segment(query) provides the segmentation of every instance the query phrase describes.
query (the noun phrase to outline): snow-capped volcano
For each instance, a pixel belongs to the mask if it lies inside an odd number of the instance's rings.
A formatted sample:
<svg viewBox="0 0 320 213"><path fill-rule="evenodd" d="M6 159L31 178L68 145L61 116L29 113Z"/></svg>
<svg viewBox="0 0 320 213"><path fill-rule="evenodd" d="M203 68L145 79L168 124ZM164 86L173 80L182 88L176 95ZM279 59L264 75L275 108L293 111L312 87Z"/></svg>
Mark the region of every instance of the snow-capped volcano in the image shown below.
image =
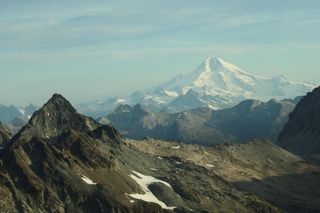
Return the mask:
<svg viewBox="0 0 320 213"><path fill-rule="evenodd" d="M226 62L220 58L208 58L194 71L186 74L180 75L174 79L158 86L168 92L173 93L178 93L179 95L183 95L187 93L190 89L198 93L202 96L224 96L227 94L246 97L250 97L250 93L254 92L253 88L256 83L258 79L255 77L237 67L236 66Z"/></svg>
<svg viewBox="0 0 320 213"><path fill-rule="evenodd" d="M305 83L290 81L280 76L270 78L255 76L228 62L218 57L209 57L197 68L193 71L185 74L181 74L174 78L157 86L143 92L136 92L126 97L121 98L122 102L130 105L141 104L149 107L153 110L166 110L172 112L177 112L198 107L209 107L215 109L231 107L246 99L254 99L267 100L273 98L278 99L293 98L304 94L312 90L316 85ZM118 105L116 103L114 107Z"/></svg>
<svg viewBox="0 0 320 213"><path fill-rule="evenodd" d="M180 94L184 94L190 89L204 94L211 95L218 95L222 92L229 91L233 93L238 93L246 91L251 88L252 85L254 85L257 79L253 76L247 73L234 65L231 64L224 61L220 58L207 58L195 71L182 75L177 76L176 78L159 86L160 87L168 91L174 91Z"/></svg>
<svg viewBox="0 0 320 213"><path fill-rule="evenodd" d="M171 80L160 85L153 91L152 91L150 96L159 97L163 100L174 99L166 94L177 94L174 98L186 95L189 90L191 90L198 94L198 98L203 102L202 106L207 106L213 108L219 109L232 106L245 99L254 99L267 100L273 98L278 99L293 98L297 96L302 95L312 90L316 86L310 84L293 82L286 79L284 77L278 76L272 78L268 78L252 75L236 66L223 60L223 59L216 57L213 58L209 57L195 70L192 72L180 75ZM180 107L172 111L181 111ZM184 110L189 106L183 106ZM190 102L190 106L195 104ZM162 94L158 92L162 90ZM185 99L183 104L186 104Z"/></svg>

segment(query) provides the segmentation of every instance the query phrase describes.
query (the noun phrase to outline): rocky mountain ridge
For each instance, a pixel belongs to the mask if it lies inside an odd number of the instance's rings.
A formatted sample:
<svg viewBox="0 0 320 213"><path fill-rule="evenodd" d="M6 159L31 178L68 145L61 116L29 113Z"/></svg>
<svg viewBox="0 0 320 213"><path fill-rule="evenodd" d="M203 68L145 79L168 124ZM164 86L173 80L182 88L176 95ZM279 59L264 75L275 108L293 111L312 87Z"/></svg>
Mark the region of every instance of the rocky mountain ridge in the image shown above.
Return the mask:
<svg viewBox="0 0 320 213"><path fill-rule="evenodd" d="M320 86L311 92L306 95L302 99L291 114L288 122L279 136L278 140L278 144L282 147L294 153L302 155L316 155L320 154L320 112L319 113L320 105Z"/></svg>
<svg viewBox="0 0 320 213"><path fill-rule="evenodd" d="M113 113L99 119L100 123L110 124L119 130L124 136L135 139L140 139L148 137L167 140L180 141L187 143L195 143L205 145L210 145L225 142L242 142L258 138L263 138L271 140L275 142L278 135L287 121L289 113L293 110L299 98L292 100L286 100L280 101L272 100L265 102L254 100L246 100L235 106L229 109L217 110L213 110L209 108L200 108L179 113L172 114L161 112L153 112L140 105L133 107L126 105L120 105Z"/></svg>

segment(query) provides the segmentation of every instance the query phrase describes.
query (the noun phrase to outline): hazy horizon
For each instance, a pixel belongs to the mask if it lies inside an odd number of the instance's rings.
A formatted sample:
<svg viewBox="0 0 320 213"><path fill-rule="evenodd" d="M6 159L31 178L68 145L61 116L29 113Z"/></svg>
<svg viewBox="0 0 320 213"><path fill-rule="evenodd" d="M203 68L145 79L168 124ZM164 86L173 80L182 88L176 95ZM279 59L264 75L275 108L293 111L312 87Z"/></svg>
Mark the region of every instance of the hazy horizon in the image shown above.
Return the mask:
<svg viewBox="0 0 320 213"><path fill-rule="evenodd" d="M195 1L171 1L141 0L133 2L128 0L116 1L93 0L89 2L84 0L54 1L45 0L40 2L33 0L22 2L13 0L11 1L2 1L0 23L0 63L1 67L0 92L0 103L21 106L31 103L42 104L54 93L61 93L74 104L100 99L114 95L129 94L137 90L142 90L166 81L179 74L193 71L205 58L218 56L254 75L270 77L280 74L293 81L320 83L319 61L320 49L320 28L319 1L308 1L308 4L300 1L269 1L263 4L247 0L227 2L205 0L200 3Z"/></svg>

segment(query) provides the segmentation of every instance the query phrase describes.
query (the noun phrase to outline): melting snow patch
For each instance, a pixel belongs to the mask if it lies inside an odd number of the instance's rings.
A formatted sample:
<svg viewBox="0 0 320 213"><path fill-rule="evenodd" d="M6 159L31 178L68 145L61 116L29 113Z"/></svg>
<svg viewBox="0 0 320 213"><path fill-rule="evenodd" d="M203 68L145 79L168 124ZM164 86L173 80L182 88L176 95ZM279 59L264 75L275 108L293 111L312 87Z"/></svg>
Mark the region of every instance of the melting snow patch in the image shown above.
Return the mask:
<svg viewBox="0 0 320 213"><path fill-rule="evenodd" d="M175 149L180 149L180 145L173 147L170 148Z"/></svg>
<svg viewBox="0 0 320 213"><path fill-rule="evenodd" d="M95 185L98 183L95 183L90 179L87 177L83 175L82 175L81 179L86 183L90 185Z"/></svg>
<svg viewBox="0 0 320 213"><path fill-rule="evenodd" d="M167 96L172 97L176 97L180 95L178 93L166 90L164 92Z"/></svg>
<svg viewBox="0 0 320 213"><path fill-rule="evenodd" d="M120 98L116 100L114 104L121 104L126 102L125 99Z"/></svg>
<svg viewBox="0 0 320 213"><path fill-rule="evenodd" d="M135 200L130 200L130 203L135 203Z"/></svg>
<svg viewBox="0 0 320 213"><path fill-rule="evenodd" d="M19 112L24 115L25 115L25 110L20 108L18 108Z"/></svg>
<svg viewBox="0 0 320 213"><path fill-rule="evenodd" d="M166 182L151 176L147 176L135 171L132 171L134 174L129 175L132 179L136 181L143 190L146 193L142 194L129 194L130 197L137 199L143 200L143 201L155 203L159 205L164 209L170 209L172 210L176 208L177 207L168 207L165 203L161 201L149 190L148 186L153 183L161 183L171 188L172 188L170 184Z"/></svg>
<svg viewBox="0 0 320 213"><path fill-rule="evenodd" d="M207 167L214 167L214 165L210 164L206 164Z"/></svg>
<svg viewBox="0 0 320 213"><path fill-rule="evenodd" d="M163 160L163 158L159 156L158 155L157 159Z"/></svg>
<svg viewBox="0 0 320 213"><path fill-rule="evenodd" d="M157 171L157 169L155 168L149 168L153 171Z"/></svg>
<svg viewBox="0 0 320 213"><path fill-rule="evenodd" d="M182 164L182 162L176 161L174 162L179 165L180 164Z"/></svg>

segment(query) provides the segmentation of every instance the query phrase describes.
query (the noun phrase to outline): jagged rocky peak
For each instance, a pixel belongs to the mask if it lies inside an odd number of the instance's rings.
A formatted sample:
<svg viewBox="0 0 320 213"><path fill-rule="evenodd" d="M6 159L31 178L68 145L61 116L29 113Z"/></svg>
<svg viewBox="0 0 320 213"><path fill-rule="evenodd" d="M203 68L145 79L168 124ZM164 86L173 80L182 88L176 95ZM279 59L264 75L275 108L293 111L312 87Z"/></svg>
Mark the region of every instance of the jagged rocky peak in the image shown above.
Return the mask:
<svg viewBox="0 0 320 213"><path fill-rule="evenodd" d="M237 105L234 107L240 109L244 111L250 111L254 110L254 109L262 104L263 104L263 102L258 100L253 99L249 99L241 102Z"/></svg>
<svg viewBox="0 0 320 213"><path fill-rule="evenodd" d="M127 104L123 104L125 105L120 105L114 110L113 114L116 113L130 113L134 112L135 113L139 112L143 112L147 113L151 111L145 106L140 104L137 104L132 107L129 105Z"/></svg>
<svg viewBox="0 0 320 213"><path fill-rule="evenodd" d="M133 109L130 105L126 104L122 104L118 106L114 111L114 113L120 113L131 112Z"/></svg>
<svg viewBox="0 0 320 213"><path fill-rule="evenodd" d="M140 104L136 104L133 108L134 111L139 112L143 112L148 113L151 111L145 106Z"/></svg>
<svg viewBox="0 0 320 213"><path fill-rule="evenodd" d="M20 131L19 135L26 135L30 137L34 137L49 138L57 136L69 131L72 129L82 131L91 131L97 128L100 125L92 119L84 116L78 113L70 103L69 101L65 99L62 95L54 94L52 97L41 109L34 113L27 125Z"/></svg>

